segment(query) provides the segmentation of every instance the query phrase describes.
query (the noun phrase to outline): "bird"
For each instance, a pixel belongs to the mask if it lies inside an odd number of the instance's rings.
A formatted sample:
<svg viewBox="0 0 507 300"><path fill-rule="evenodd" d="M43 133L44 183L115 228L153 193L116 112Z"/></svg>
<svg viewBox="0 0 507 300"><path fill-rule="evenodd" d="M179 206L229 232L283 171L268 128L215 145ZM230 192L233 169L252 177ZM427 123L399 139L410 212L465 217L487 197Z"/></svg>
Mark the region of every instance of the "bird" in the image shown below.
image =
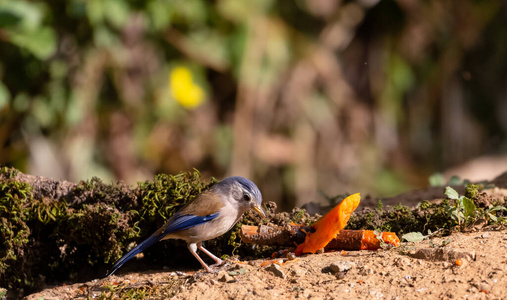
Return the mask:
<svg viewBox="0 0 507 300"><path fill-rule="evenodd" d="M229 231L247 210L252 209L264 217L267 217L261 206L262 202L262 195L255 183L243 177L234 176L226 178L204 191L172 216L164 225L117 261L114 264L106 276L112 275L124 264L132 258L157 242L168 239L181 239L185 241L189 250L207 272L213 273L213 269L205 263L197 253L198 248L217 263L211 266L221 265L223 261L204 248L202 242L218 237Z"/></svg>

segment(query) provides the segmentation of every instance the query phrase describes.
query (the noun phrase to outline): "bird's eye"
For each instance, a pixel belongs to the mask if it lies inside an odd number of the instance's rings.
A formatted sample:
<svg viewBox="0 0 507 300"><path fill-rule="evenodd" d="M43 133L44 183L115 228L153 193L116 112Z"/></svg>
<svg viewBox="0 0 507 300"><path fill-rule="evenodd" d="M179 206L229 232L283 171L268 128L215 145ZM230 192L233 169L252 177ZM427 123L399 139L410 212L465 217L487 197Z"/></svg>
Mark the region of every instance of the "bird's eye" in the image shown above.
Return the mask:
<svg viewBox="0 0 507 300"><path fill-rule="evenodd" d="M251 198L249 194L245 194L244 193L243 198L245 201L250 201L251 199Z"/></svg>

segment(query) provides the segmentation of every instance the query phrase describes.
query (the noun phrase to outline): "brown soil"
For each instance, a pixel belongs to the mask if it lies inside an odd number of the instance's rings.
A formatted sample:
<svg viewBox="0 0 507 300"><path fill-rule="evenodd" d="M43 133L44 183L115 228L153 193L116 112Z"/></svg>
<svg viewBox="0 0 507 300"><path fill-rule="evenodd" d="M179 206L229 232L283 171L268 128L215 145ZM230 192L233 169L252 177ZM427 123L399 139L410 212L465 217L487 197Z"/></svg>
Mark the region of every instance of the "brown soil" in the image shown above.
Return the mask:
<svg viewBox="0 0 507 300"><path fill-rule="evenodd" d="M440 237L416 243L402 243L401 247L388 250L335 252L307 255L291 260L284 259L284 263L276 268L269 259L246 262L230 262L215 274L209 274L201 270L194 272L177 272L171 269L164 272L154 272L123 274L89 282L49 288L27 297L27 299L81 299L111 296L108 286L113 286L117 293L131 291L144 292L146 298L164 299L174 295L174 299L295 299L300 298L323 299L443 299L453 298L462 299L505 299L507 295L507 229L491 229L470 233L456 233L446 237Z"/></svg>

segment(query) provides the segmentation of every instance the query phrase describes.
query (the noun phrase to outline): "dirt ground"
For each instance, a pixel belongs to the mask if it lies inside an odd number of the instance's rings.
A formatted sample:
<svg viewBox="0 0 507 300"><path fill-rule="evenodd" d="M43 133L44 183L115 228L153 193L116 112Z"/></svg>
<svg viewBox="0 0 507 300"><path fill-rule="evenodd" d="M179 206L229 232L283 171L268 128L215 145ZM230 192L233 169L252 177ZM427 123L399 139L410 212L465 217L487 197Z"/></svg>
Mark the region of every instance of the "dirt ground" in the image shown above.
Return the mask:
<svg viewBox="0 0 507 300"><path fill-rule="evenodd" d="M138 296L148 298L200 299L296 299L300 298L321 299L507 299L507 230L490 228L470 233L456 233L446 237L440 237L415 243L403 243L400 247L388 250L335 252L305 255L292 260L280 259L274 264L272 258L247 262L229 262L216 273L210 275L202 270L191 272L180 272L174 271L121 274L89 282L49 288L38 293L30 295L25 299L64 299L109 298L111 287L124 293L136 291Z"/></svg>

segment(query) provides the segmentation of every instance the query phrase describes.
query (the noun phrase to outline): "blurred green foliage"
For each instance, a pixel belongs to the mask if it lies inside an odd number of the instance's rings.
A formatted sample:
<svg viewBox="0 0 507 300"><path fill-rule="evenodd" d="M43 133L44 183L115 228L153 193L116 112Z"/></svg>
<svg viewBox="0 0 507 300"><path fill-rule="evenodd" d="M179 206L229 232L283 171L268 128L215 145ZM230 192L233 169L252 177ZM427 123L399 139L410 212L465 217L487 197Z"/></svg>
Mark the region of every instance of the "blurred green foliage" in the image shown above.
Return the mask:
<svg viewBox="0 0 507 300"><path fill-rule="evenodd" d="M500 1L323 1L147 0L58 0L50 1L0 0L0 163L16 167L26 172L77 181L84 178L121 179L131 183L147 179L158 173L176 173L196 167L207 177L234 174L250 177L265 191L265 197L278 201L284 210L318 198L317 190L335 194L356 190L386 196L426 184L430 174L485 154L504 154L507 147L507 107L504 100L507 71L507 5ZM176 69L185 76L170 78Z"/></svg>

